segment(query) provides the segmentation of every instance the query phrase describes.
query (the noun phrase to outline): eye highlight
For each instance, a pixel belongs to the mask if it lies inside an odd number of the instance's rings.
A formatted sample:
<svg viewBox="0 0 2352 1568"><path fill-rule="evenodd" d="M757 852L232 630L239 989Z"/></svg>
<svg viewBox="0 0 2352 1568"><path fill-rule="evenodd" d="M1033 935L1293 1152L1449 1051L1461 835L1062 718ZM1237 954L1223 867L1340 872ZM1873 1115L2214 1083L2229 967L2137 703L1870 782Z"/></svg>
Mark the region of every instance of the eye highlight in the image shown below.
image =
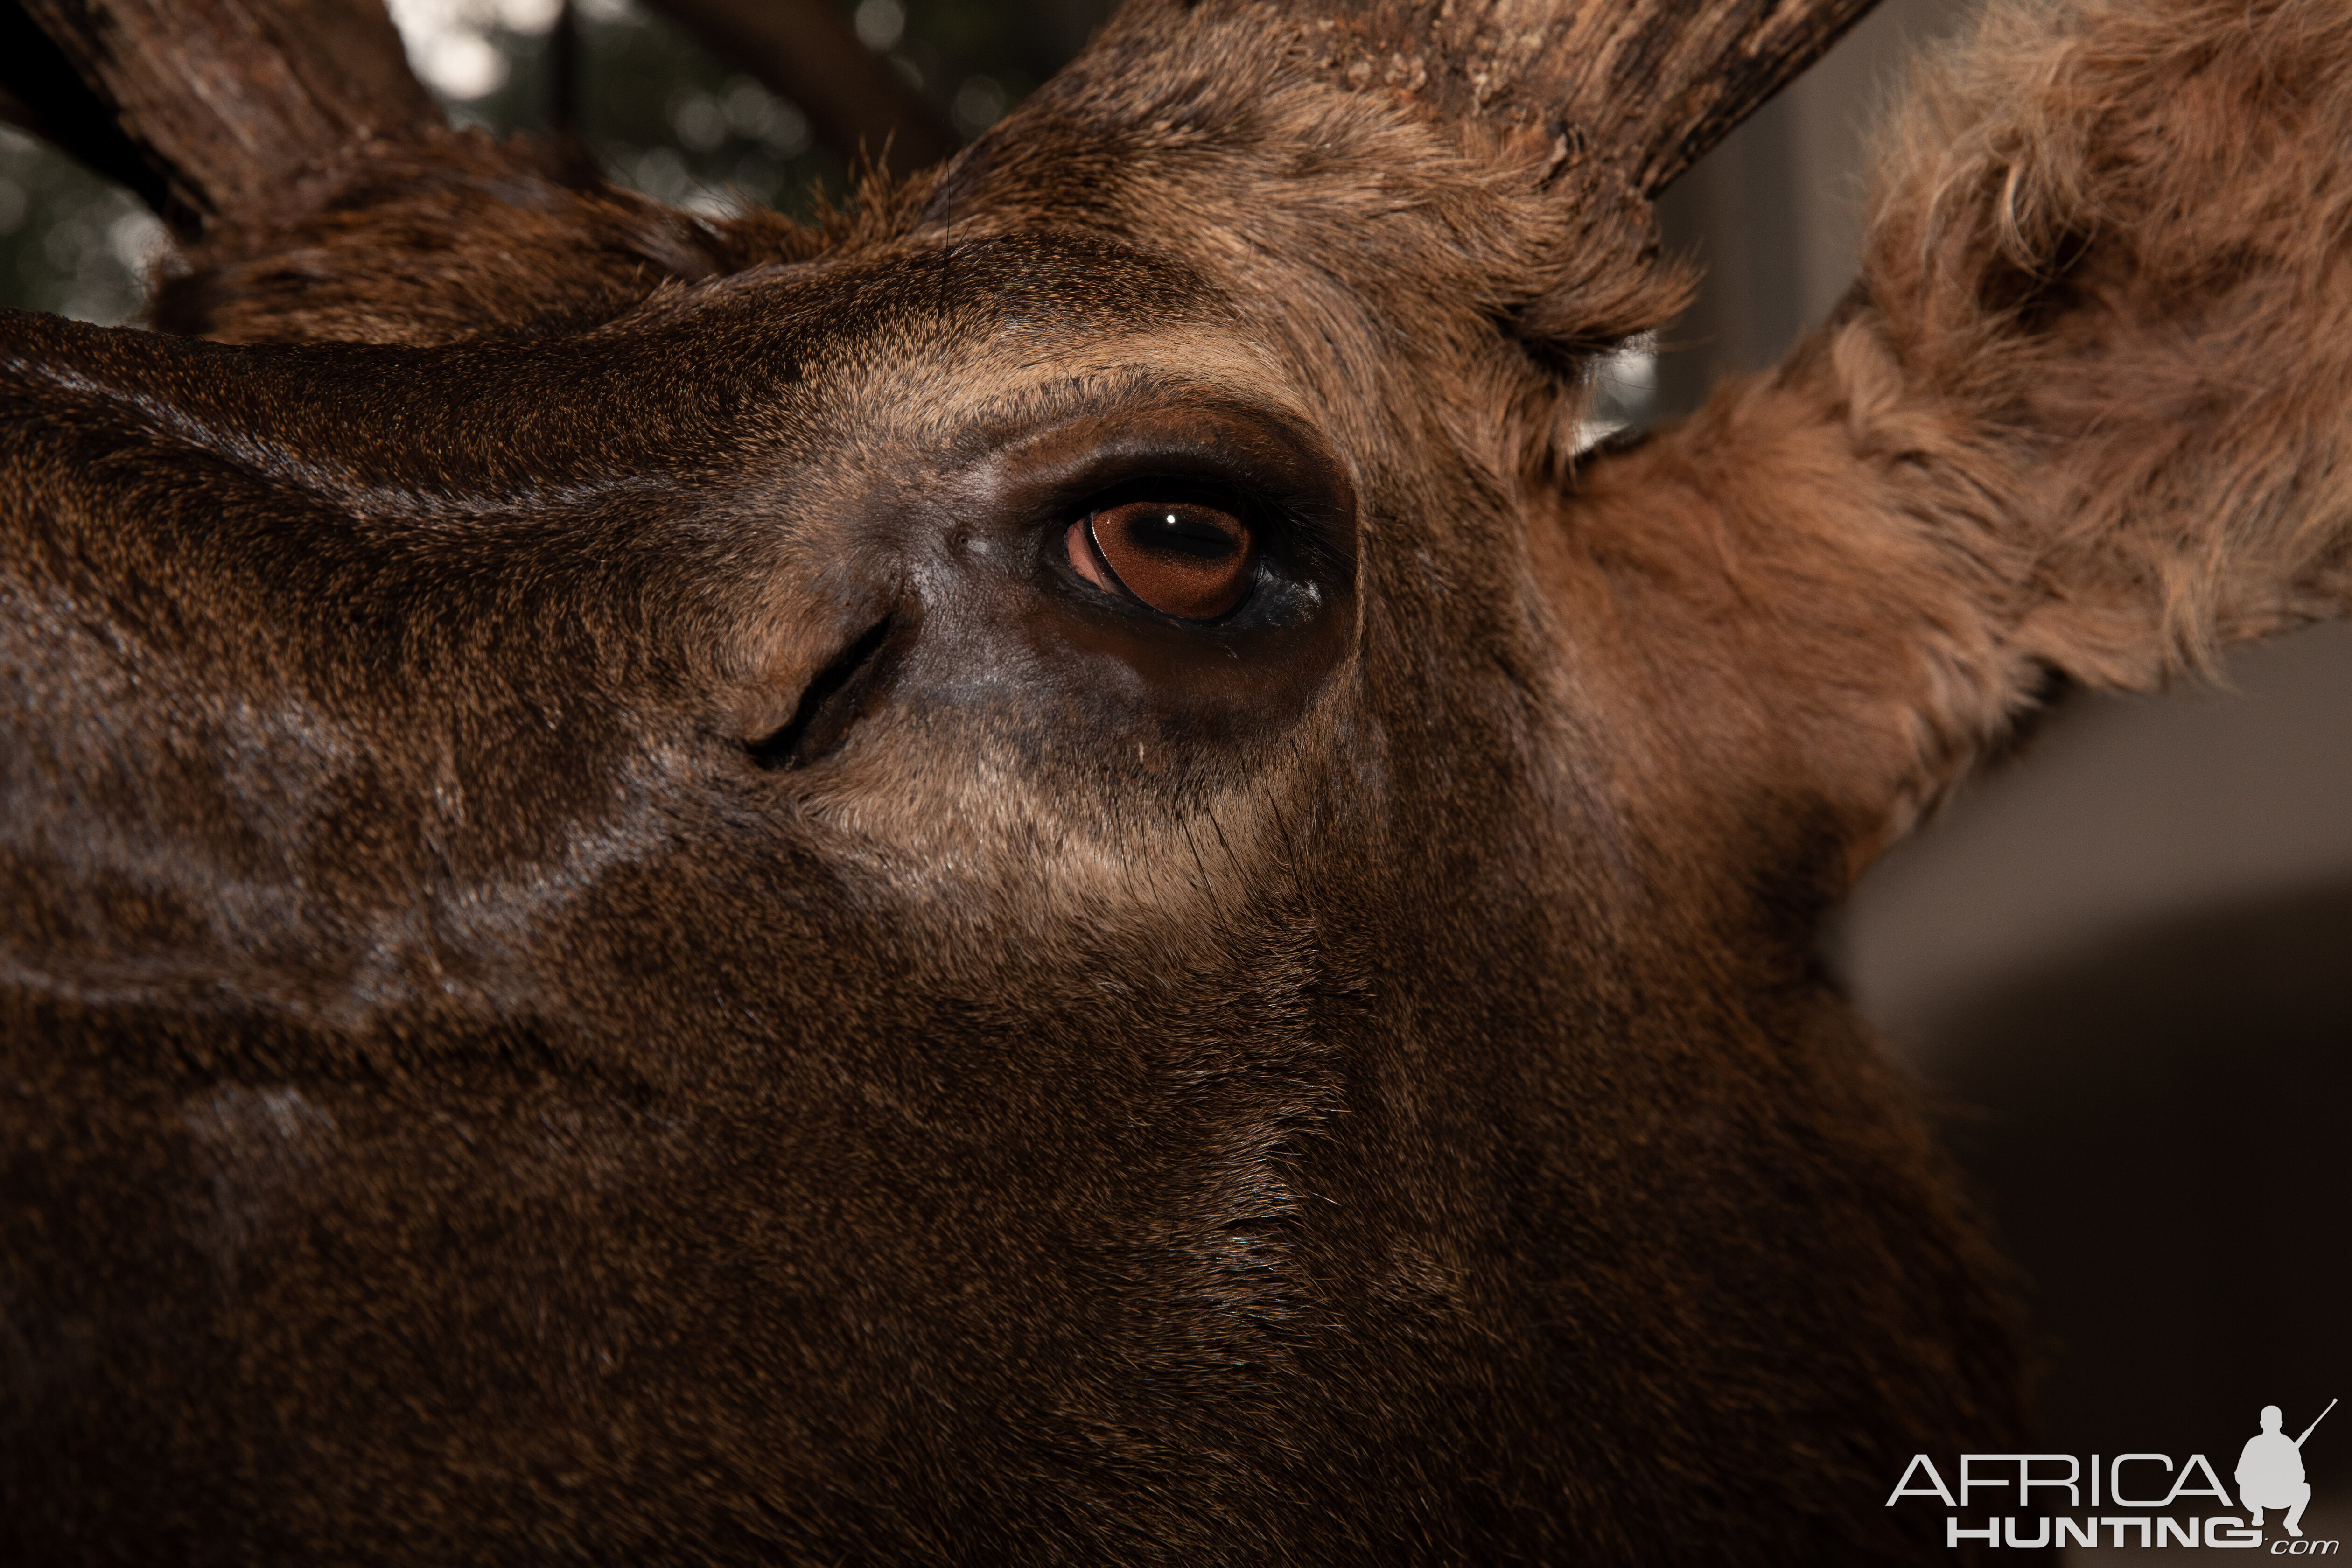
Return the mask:
<svg viewBox="0 0 2352 1568"><path fill-rule="evenodd" d="M1142 500L1105 507L1069 525L1065 543L1072 568L1107 592L1125 592L1154 611L1181 619L1208 620L1228 614L1246 597L1255 576L1255 542L1250 527L1230 513L1202 503Z"/></svg>

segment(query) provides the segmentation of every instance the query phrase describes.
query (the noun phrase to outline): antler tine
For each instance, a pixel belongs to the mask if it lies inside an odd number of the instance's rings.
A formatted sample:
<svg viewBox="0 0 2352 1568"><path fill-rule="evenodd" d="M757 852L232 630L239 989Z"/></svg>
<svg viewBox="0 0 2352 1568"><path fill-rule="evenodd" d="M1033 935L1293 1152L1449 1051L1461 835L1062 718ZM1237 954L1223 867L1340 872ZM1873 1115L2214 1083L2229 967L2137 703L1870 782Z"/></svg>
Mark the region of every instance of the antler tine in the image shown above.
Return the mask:
<svg viewBox="0 0 2352 1568"><path fill-rule="evenodd" d="M1872 0L1706 0L1695 5L1670 0L1649 0L1625 9L1622 22L1610 32L1612 49L1593 55L1596 65L1606 64L1576 95L1589 123L1602 128L1606 114L1616 120L1600 132L1601 145L1641 148L1633 183L1654 197L1823 53L1877 3Z"/></svg>
<svg viewBox="0 0 2352 1568"><path fill-rule="evenodd" d="M1642 195L1654 196L1759 106L1829 47L1876 0L1371 0L1339 23L1385 58L1360 61L1356 69L1407 87L1445 119L1476 126L1507 142L1537 132L1546 142L1561 134L1621 167Z"/></svg>
<svg viewBox="0 0 2352 1568"><path fill-rule="evenodd" d="M198 237L223 216L244 218L284 205L299 175L347 144L369 135L404 140L443 124L439 110L407 68L403 47L381 0L18 0L24 9L62 52L120 126L153 177L141 184L184 237Z"/></svg>

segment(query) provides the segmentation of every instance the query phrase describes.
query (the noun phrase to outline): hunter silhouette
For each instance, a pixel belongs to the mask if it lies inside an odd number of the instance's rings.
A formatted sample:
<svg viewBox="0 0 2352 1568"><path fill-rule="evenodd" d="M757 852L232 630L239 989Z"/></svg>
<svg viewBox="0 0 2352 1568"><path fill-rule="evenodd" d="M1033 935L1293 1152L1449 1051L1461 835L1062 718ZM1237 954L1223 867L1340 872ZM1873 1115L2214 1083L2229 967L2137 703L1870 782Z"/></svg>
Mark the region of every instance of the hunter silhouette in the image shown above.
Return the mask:
<svg viewBox="0 0 2352 1568"><path fill-rule="evenodd" d="M2283 1413L2277 1405L2265 1405L2261 1413L2262 1431L2245 1444L2234 1474L2252 1528L2260 1529L2264 1508L2286 1509L2285 1526L2291 1536L2301 1537L2299 1522L2311 1496L2300 1453L2301 1444L2319 1422L2315 1420L2300 1436L2290 1439L2282 1432Z"/></svg>

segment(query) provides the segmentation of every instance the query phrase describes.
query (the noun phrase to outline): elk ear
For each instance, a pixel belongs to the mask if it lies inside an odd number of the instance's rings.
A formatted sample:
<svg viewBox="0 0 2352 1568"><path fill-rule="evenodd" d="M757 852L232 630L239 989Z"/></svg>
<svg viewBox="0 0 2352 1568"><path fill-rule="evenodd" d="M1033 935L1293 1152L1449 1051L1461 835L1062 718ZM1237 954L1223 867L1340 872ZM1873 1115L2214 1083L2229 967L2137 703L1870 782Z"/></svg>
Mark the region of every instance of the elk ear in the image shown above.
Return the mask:
<svg viewBox="0 0 2352 1568"><path fill-rule="evenodd" d="M939 224L1085 220L1159 251L1202 237L1223 267L1256 257L1346 277L1375 296L1464 289L1517 336L1571 354L1657 325L1684 303L1687 286L1660 267L1649 203L1698 156L1826 48L1873 0L1377 0L1351 5L1336 0L1132 0L1087 51L953 166L932 195L927 216ZM1444 255L1468 251L1465 275L1440 279Z"/></svg>
<svg viewBox="0 0 2352 1568"><path fill-rule="evenodd" d="M2179 674L2209 674L2221 646L2344 613L2352 598L2352 10L2335 0L2146 0L2053 16L2011 5L1992 11L1969 49L1925 62L1882 152L1859 307L1836 346L1853 383L1928 388L2002 471L2008 510L1990 529L2024 563L2002 638L2011 655L2093 684L2147 688Z"/></svg>
<svg viewBox="0 0 2352 1568"><path fill-rule="evenodd" d="M1732 823L1780 822L1775 842L1843 846L1838 883L1907 826L2058 682L2143 689L2206 668L2221 645L2343 613L2352 602L2352 9L2332 0L2109 0L2071 7L1998 7L1966 47L1926 64L1884 142L1863 278L1838 317L1773 374L1727 387L1689 424L1588 466L1547 538L1555 602L1636 644L1616 678L1643 685L1667 773L1709 780L1705 806Z"/></svg>

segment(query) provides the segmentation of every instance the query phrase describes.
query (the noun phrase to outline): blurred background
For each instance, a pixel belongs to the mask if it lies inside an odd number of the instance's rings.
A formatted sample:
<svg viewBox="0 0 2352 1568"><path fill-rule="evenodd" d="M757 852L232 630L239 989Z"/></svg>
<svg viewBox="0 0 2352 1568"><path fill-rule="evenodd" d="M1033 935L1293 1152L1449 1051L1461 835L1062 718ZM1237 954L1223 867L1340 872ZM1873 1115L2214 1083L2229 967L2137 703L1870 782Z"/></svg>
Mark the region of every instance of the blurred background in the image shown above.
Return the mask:
<svg viewBox="0 0 2352 1568"><path fill-rule="evenodd" d="M2235 657L2225 687L2139 698L2063 698L2018 758L1981 779L1869 876L1830 942L1830 961L1937 1104L1948 1140L2030 1282L2049 1370L2043 1401L2052 1451L2207 1453L2225 1478L2263 1404L2280 1404L2294 1432L2352 1384L2352 632L2328 626ZM583 142L611 176L664 200L709 208L751 202L804 212L818 186L841 194L848 163L802 106L668 17L625 1L478 0L393 0L413 65L457 121L500 132L544 126L567 100ZM1912 50L1965 28L1979 0L1885 0L1831 55L1684 178L1661 206L1669 245L1706 266L1706 292L1682 321L1606 368L1601 425L1646 424L1686 413L1722 378L1766 367L1834 304L1852 280L1863 214L1863 135ZM937 146L976 136L1072 55L1112 7L1103 0L858 0L839 9L858 44L902 84ZM133 198L26 136L0 129L0 301L110 323L131 319L163 231ZM2339 1410L2307 1444L2315 1537L2352 1533L2352 1413Z"/></svg>

